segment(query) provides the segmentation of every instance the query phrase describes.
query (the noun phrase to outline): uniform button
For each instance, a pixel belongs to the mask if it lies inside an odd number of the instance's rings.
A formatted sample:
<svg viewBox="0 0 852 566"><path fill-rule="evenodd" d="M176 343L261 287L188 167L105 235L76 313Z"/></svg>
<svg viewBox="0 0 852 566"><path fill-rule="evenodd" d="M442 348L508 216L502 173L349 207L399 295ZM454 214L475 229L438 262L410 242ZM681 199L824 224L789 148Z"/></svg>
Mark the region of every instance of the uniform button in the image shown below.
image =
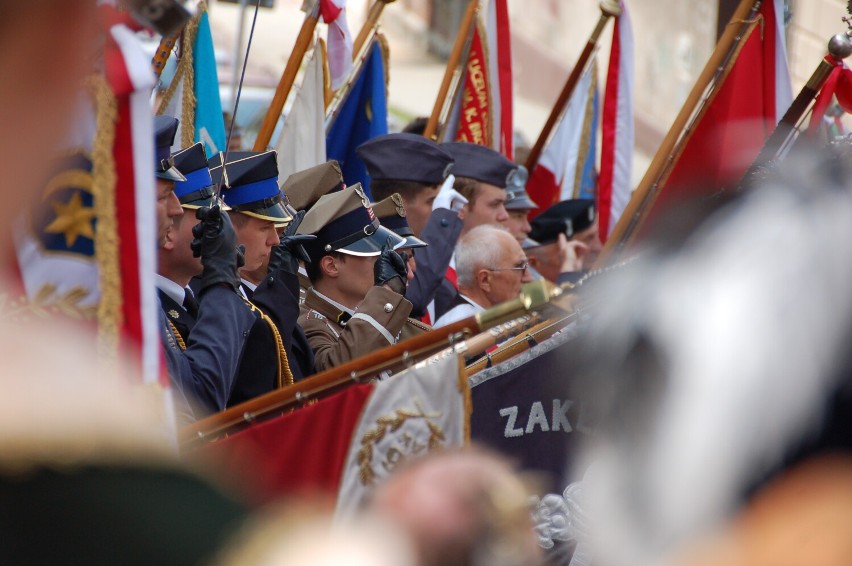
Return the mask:
<svg viewBox="0 0 852 566"><path fill-rule="evenodd" d="M441 226L446 227L450 224L446 218L442 218L440 222Z"/></svg>
<svg viewBox="0 0 852 566"><path fill-rule="evenodd" d="M393 308L393 305L389 303L386 303L383 308L386 313L388 313L392 312Z"/></svg>
<svg viewBox="0 0 852 566"><path fill-rule="evenodd" d="M273 276L269 276L268 279L268 283L269 285L273 285L274 283L274 278Z"/></svg>

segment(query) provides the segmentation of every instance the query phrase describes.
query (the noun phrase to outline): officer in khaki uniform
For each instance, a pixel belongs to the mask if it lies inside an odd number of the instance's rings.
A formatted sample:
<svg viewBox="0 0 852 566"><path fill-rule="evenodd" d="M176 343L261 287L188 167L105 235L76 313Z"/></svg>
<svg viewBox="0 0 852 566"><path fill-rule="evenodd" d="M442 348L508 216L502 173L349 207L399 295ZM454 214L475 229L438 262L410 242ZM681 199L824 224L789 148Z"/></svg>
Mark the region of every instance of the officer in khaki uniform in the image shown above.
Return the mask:
<svg viewBox="0 0 852 566"><path fill-rule="evenodd" d="M407 284L411 284L416 276L417 264L415 257L415 249L419 250L428 247L427 243L415 236L408 223L404 201L400 193L395 193L389 197L373 205L374 212L382 225L405 239L404 243L398 251L405 254L408 263ZM399 340L403 340L418 335L431 329L429 325L414 318L409 318L403 328Z"/></svg>
<svg viewBox="0 0 852 566"><path fill-rule="evenodd" d="M321 197L306 215L299 228L299 233L316 235L317 239L304 244L311 261L305 266L312 286L307 292L299 319L314 352L317 370L322 371L396 343L412 307L404 297L407 271L405 260L393 250L404 245L406 240L381 225L360 185L356 185Z"/></svg>

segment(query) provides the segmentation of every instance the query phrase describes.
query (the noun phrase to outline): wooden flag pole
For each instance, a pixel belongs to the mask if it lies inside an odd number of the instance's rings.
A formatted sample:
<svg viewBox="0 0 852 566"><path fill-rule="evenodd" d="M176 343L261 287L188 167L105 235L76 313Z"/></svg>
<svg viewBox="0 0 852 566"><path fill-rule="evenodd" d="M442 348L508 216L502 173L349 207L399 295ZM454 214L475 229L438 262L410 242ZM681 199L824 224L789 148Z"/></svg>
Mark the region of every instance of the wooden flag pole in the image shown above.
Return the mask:
<svg viewBox="0 0 852 566"><path fill-rule="evenodd" d="M159 79L172 52L182 32L182 30L170 37L163 36L158 46L152 59L152 67L157 79Z"/></svg>
<svg viewBox="0 0 852 566"><path fill-rule="evenodd" d="M250 423L255 420L330 393L357 382L374 377L383 371L401 368L433 355L455 344L471 335L514 319L546 305L553 299L561 299L563 294L561 289L545 281L538 281L524 285L519 298L493 307L474 316L411 338L327 370L291 385L281 388L208 417L184 428L180 433L180 442L185 445L207 440Z"/></svg>
<svg viewBox="0 0 852 566"><path fill-rule="evenodd" d="M598 268L606 262L613 253L623 248L635 235L657 196L659 185L675 163L674 154L686 127L703 97L708 86L726 73L729 59L749 30L758 23L755 16L760 7L762 0L741 0L717 45L707 62L670 129L657 151L642 180L634 192L619 220L613 229L593 269Z"/></svg>
<svg viewBox="0 0 852 566"><path fill-rule="evenodd" d="M834 68L844 59L852 54L852 42L848 32L838 34L832 37L828 44L828 55L822 59L816 69L783 116L776 128L765 143L760 153L742 179L746 180L755 169L776 158L785 148L796 129L799 122L812 102L825 84Z"/></svg>
<svg viewBox="0 0 852 566"><path fill-rule="evenodd" d="M372 29L376 27L386 4L394 2L396 0L374 0L373 4L369 7L368 15L353 44L353 60L355 59L366 41Z"/></svg>
<svg viewBox="0 0 852 566"><path fill-rule="evenodd" d="M528 171L532 172L537 164L544 147L573 93L579 80L581 74L585 68L609 18L620 16L621 8L617 0L605 0L600 3L601 15L578 60L571 72L542 130L530 152L525 165Z"/></svg>
<svg viewBox="0 0 852 566"><path fill-rule="evenodd" d="M423 136L435 140L439 119L448 94L455 70L459 64L478 10L479 0L470 0L458 30L453 48L449 57L444 76L438 92L433 110L425 127Z"/></svg>
<svg viewBox="0 0 852 566"><path fill-rule="evenodd" d="M313 8L306 16L296 40L294 48L286 64L272 101L259 130L253 149L255 151L265 151L269 144L277 122L282 112L287 98L291 90L305 54L310 45L319 17L319 2Z"/></svg>

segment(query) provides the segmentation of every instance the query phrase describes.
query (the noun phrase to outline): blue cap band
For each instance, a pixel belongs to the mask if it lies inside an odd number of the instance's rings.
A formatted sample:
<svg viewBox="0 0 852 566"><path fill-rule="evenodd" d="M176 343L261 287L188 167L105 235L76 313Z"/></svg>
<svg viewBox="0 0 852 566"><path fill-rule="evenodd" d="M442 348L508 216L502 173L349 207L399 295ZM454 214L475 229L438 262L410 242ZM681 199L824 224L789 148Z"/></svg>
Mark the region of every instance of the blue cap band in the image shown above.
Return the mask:
<svg viewBox="0 0 852 566"><path fill-rule="evenodd" d="M208 168L204 167L195 171L183 174L187 180L184 182L175 182L175 193L179 198L200 189L211 186L213 182Z"/></svg>
<svg viewBox="0 0 852 566"><path fill-rule="evenodd" d="M265 180L238 186L223 191L223 200L230 206L237 206L270 198L280 194L280 190L277 183L277 178L273 177Z"/></svg>

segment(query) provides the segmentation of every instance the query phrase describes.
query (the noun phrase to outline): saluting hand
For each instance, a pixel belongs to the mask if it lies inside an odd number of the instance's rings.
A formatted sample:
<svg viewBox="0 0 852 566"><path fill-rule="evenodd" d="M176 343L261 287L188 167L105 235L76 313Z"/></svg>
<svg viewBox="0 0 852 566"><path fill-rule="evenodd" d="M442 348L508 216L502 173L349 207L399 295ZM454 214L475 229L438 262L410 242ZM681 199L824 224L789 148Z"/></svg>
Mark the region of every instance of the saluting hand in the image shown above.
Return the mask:
<svg viewBox="0 0 852 566"><path fill-rule="evenodd" d="M400 295L405 295L408 269L407 268L407 261L398 253L392 249L389 238L383 247L374 265L374 284L377 286L383 286Z"/></svg>
<svg viewBox="0 0 852 566"><path fill-rule="evenodd" d="M200 257L203 268L201 279L201 291L213 285L225 284L236 290L240 284L238 269L244 265L244 246L238 246L235 232L228 214L223 214L219 206L205 207L197 209L196 216L200 221L192 230L194 238L191 245L194 256Z"/></svg>

